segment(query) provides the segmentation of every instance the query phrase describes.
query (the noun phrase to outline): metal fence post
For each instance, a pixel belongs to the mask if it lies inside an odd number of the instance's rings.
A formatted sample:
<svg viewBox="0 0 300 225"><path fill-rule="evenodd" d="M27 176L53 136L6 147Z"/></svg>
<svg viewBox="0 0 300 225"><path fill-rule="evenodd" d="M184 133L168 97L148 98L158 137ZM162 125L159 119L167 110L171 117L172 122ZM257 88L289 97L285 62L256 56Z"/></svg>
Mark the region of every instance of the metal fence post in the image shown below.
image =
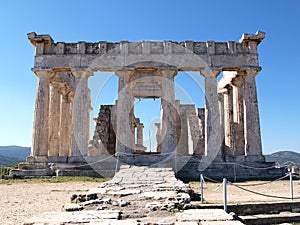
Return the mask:
<svg viewBox="0 0 300 225"><path fill-rule="evenodd" d="M290 181L290 195L292 202L294 197L293 194L293 176L292 172L289 173Z"/></svg>
<svg viewBox="0 0 300 225"><path fill-rule="evenodd" d="M204 201L203 190L203 183L204 179L203 178L203 174L200 174L200 191L201 199L201 203L202 205Z"/></svg>
<svg viewBox="0 0 300 225"><path fill-rule="evenodd" d="M223 178L223 197L224 211L227 212L227 179L225 178Z"/></svg>

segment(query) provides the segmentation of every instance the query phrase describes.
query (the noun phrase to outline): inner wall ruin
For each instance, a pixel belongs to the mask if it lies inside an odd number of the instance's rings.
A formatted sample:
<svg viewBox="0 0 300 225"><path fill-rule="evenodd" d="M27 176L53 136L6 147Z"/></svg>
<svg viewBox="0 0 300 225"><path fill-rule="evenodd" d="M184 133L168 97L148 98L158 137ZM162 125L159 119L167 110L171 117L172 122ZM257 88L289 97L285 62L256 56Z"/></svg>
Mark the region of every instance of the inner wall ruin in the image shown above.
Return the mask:
<svg viewBox="0 0 300 225"><path fill-rule="evenodd" d="M135 42L124 41L116 43L103 41L95 43L82 42L74 43L54 42L50 35L38 35L33 32L28 34L28 38L35 48L34 72L38 79L34 121L32 151L26 162L19 165L19 169L13 170L11 175L23 177L30 176L81 175L112 177L117 169L123 164L157 167L172 167L178 178L186 180L198 180L201 173L217 179L225 177L232 179L272 179L285 173L283 168L276 168L274 163L266 162L262 152L260 125L255 76L262 70L259 65L257 48L266 35L263 31L252 34L243 34L239 42L230 41L226 42L195 42L191 41L179 42L166 41L162 42L151 41ZM91 101L88 80L97 71L112 71L118 76L118 98L114 105L100 105L99 116L95 119L95 128L93 138L89 141ZM156 138L157 144L155 152L149 152L144 145L143 136L144 122L134 116L134 98L161 98L161 122L156 124L157 129ZM175 98L174 87L174 78L181 71L196 71L204 78L205 100L205 108L197 108L191 104L182 104ZM217 82L217 76L223 72L222 78Z"/></svg>

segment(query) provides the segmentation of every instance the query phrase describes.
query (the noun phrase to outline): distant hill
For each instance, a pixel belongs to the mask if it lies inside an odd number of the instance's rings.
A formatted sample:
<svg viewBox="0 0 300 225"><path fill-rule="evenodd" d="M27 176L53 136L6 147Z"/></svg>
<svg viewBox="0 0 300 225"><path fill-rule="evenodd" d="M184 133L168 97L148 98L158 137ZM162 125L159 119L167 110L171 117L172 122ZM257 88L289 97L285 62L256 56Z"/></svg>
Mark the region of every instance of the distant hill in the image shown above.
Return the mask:
<svg viewBox="0 0 300 225"><path fill-rule="evenodd" d="M20 161L20 159L9 157L4 156L0 155L0 165L3 166L11 166L19 163Z"/></svg>
<svg viewBox="0 0 300 225"><path fill-rule="evenodd" d="M298 153L290 151L280 151L269 155L265 155L266 161L272 162L276 162L280 164L281 165L294 166L298 166L296 167L300 168L300 153Z"/></svg>
<svg viewBox="0 0 300 225"><path fill-rule="evenodd" d="M26 157L30 155L31 148L30 147L12 146L0 146L0 164L3 165L13 165L19 162L26 161Z"/></svg>

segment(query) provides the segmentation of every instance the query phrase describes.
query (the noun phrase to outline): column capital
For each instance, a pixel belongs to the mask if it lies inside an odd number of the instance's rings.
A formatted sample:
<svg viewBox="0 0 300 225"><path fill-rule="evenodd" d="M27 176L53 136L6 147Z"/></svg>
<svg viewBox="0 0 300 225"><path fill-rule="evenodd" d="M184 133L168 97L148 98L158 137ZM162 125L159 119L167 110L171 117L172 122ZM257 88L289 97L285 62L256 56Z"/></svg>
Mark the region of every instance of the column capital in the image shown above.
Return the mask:
<svg viewBox="0 0 300 225"><path fill-rule="evenodd" d="M199 69L200 74L204 76L205 77L214 77L214 78L218 76L221 72L222 71L221 68L216 68L207 67Z"/></svg>
<svg viewBox="0 0 300 225"><path fill-rule="evenodd" d="M37 76L40 78L51 78L53 74L53 71L49 69L42 69L32 68L32 70L36 75Z"/></svg>
<svg viewBox="0 0 300 225"><path fill-rule="evenodd" d="M178 71L178 69L162 69L158 71L161 73L162 77L173 77L177 75Z"/></svg>
<svg viewBox="0 0 300 225"><path fill-rule="evenodd" d="M242 76L239 76L235 77L232 81L232 83L234 86L241 87L243 84L244 83L243 78Z"/></svg>
<svg viewBox="0 0 300 225"><path fill-rule="evenodd" d="M125 77L129 78L134 72L134 70L127 70L123 69L125 70L119 70L115 71L115 74L119 77Z"/></svg>
<svg viewBox="0 0 300 225"><path fill-rule="evenodd" d="M72 74L76 77L86 77L93 76L93 74L94 72L88 69L84 68L75 68L71 69Z"/></svg>
<svg viewBox="0 0 300 225"><path fill-rule="evenodd" d="M243 67L241 68L240 69L239 74L246 76L255 76L263 69L260 67Z"/></svg>
<svg viewBox="0 0 300 225"><path fill-rule="evenodd" d="M218 93L227 94L229 94L232 90L232 85L231 84L227 84L227 85L221 88L218 88Z"/></svg>

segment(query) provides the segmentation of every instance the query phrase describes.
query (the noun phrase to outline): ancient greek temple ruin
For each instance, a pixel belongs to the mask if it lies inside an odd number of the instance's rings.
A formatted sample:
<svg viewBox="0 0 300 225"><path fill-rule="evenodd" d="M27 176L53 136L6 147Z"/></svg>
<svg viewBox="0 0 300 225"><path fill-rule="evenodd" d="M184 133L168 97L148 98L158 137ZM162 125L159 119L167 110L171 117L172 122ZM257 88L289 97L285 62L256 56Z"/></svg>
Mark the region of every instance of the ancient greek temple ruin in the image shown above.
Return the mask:
<svg viewBox="0 0 300 225"><path fill-rule="evenodd" d="M21 163L18 169L12 172L17 176L44 175L89 175L112 176L120 164L140 165L157 167L161 166L173 168L180 179L198 179L200 172L213 177L237 177L242 179L263 178L281 175L282 170L273 168L269 170L257 170L248 168L271 168L275 164L265 162L262 149L258 103L255 77L261 70L258 59L258 46L265 37L265 33L243 34L239 41L217 42L212 41L202 42L186 41L182 42L164 41L160 42L154 41L131 42L125 41L114 43L103 41L94 43L84 42L73 43L55 42L50 35L39 35L33 32L28 34L28 39L35 48L34 66L32 70L38 79L34 121L32 152L26 163ZM95 124L90 124L90 113L92 109L88 79L98 71L113 72L118 78L118 97L115 104L99 106L99 115L95 120ZM134 98L161 98L161 122L157 123L156 140L157 144L155 152L148 152L143 142L143 121L136 117L134 112ZM174 77L181 71L195 71L204 78L205 108L197 108L192 104L182 104L175 98L174 87ZM95 127L92 139L90 130L91 126ZM222 77L218 82L217 77L222 72Z"/></svg>

